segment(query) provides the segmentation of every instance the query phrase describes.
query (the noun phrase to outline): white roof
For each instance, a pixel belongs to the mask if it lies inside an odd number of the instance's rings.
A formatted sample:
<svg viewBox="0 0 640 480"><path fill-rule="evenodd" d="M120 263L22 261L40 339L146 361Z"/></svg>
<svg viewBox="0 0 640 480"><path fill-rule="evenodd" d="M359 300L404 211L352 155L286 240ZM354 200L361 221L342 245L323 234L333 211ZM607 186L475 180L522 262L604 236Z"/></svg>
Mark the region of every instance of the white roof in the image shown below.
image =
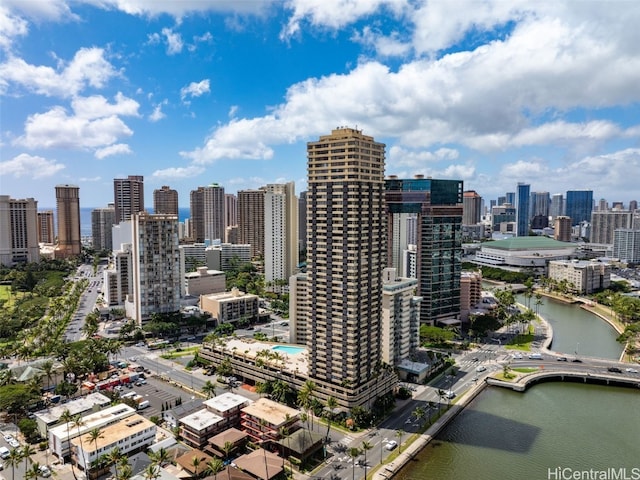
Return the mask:
<svg viewBox="0 0 640 480"><path fill-rule="evenodd" d="M47 425L50 425L58 422L63 413L67 410L73 415L81 414L90 410L96 405L106 405L110 404L109 398L99 393L93 393L84 397L44 410L35 413L36 417Z"/></svg>
<svg viewBox="0 0 640 480"><path fill-rule="evenodd" d="M251 403L251 401L245 397L229 392L228 392L221 395L214 397L203 402L205 406L217 412L224 412L241 406L245 406Z"/></svg>
<svg viewBox="0 0 640 480"><path fill-rule="evenodd" d="M206 409L203 409L180 419L179 422L196 431L204 430L224 420L223 418L216 414Z"/></svg>

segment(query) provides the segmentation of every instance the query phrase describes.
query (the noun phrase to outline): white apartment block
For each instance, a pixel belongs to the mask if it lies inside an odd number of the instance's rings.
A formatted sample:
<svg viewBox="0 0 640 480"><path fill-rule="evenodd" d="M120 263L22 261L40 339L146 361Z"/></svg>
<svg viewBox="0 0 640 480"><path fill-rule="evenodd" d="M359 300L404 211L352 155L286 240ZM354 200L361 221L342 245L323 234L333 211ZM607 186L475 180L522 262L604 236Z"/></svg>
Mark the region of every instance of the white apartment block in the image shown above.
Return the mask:
<svg viewBox="0 0 640 480"><path fill-rule="evenodd" d="M18 263L38 262L40 258L40 253L38 241L37 201L32 198L22 199L13 199L6 195L0 195L0 265L12 266Z"/></svg>
<svg viewBox="0 0 640 480"><path fill-rule="evenodd" d="M73 415L83 415L89 412L94 412L110 404L110 399L104 395L97 393L93 393L86 396L70 401L65 404L53 406L35 413L35 418L38 428L40 434L43 438L47 438L49 429L59 424L61 415L67 410Z"/></svg>
<svg viewBox="0 0 640 480"><path fill-rule="evenodd" d="M257 295L240 292L237 288L233 288L231 292L208 295L202 295L200 298L200 309L211 314L213 318L217 319L218 324L223 323L231 323L243 320L254 321L258 320L259 310L259 298Z"/></svg>
<svg viewBox="0 0 640 480"><path fill-rule="evenodd" d="M575 292L588 294L598 290L604 289L610 286L611 267L605 263L576 260L557 260L549 262L549 277L557 282L566 281L569 283L569 288Z"/></svg>
<svg viewBox="0 0 640 480"><path fill-rule="evenodd" d="M417 279L411 278L403 278L396 275L396 268L386 268L383 272L382 305L382 322L381 337L382 361L389 365L395 365L408 358L410 354L419 345L420 305L423 298L415 295L418 285Z"/></svg>
<svg viewBox="0 0 640 480"><path fill-rule="evenodd" d="M640 263L640 230L622 229L617 229L614 234L613 257L625 262L632 263Z"/></svg>
<svg viewBox="0 0 640 480"><path fill-rule="evenodd" d="M49 429L48 436L50 451L59 458L66 458L70 453L70 441L80 435L85 435L94 428L98 428L102 429L118 422L135 414L137 410L127 405L123 404L119 404L82 417L82 424L78 426L72 422L68 424L64 423Z"/></svg>
<svg viewBox="0 0 640 480"><path fill-rule="evenodd" d="M309 317L308 310L309 306L308 301L308 285L306 273L301 272L290 277L289 284L289 307L290 343L297 344L306 345L308 338L308 321Z"/></svg>
<svg viewBox="0 0 640 480"><path fill-rule="evenodd" d="M221 243L223 244L210 246L206 250L206 264L209 269L220 270L224 271L229 270L233 262L237 261L240 264L251 263L251 245L247 244L241 244Z"/></svg>
<svg viewBox="0 0 640 480"><path fill-rule="evenodd" d="M122 244L120 250L114 251L111 258L109 267L103 271L103 275L104 281L103 285L105 302L109 306L124 305L128 296L132 294L132 248L131 244Z"/></svg>
<svg viewBox="0 0 640 480"><path fill-rule="evenodd" d="M265 282L268 287L270 282L285 281L294 273L298 262L298 216L297 211L298 203L295 193L295 187L293 181L285 184L270 184L265 187L264 206L264 223L265 229L264 248Z"/></svg>
<svg viewBox="0 0 640 480"><path fill-rule="evenodd" d="M414 244L409 244L405 250L403 250L402 267L403 265L403 275L408 278L417 278L417 246Z"/></svg>
<svg viewBox="0 0 640 480"><path fill-rule="evenodd" d="M627 229L632 227L632 221L633 217L632 212L628 211L610 210L608 211L594 211L591 215L591 225L590 242L596 244L605 244L612 245L614 242L614 231L617 229Z"/></svg>
<svg viewBox="0 0 640 480"><path fill-rule="evenodd" d="M154 443L157 429L156 425L139 414L135 414L102 429L102 437L93 442L88 434L84 434L71 440L71 447L76 464L85 471L102 455L110 453L116 446L124 457L143 450Z"/></svg>

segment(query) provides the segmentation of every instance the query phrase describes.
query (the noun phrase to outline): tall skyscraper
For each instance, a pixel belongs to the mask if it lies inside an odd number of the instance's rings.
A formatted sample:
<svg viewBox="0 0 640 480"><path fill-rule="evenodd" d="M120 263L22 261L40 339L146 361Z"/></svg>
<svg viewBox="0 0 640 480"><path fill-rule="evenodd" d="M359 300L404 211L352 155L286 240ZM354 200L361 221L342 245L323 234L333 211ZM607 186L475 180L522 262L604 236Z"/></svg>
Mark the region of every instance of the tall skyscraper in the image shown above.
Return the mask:
<svg viewBox="0 0 640 480"><path fill-rule="evenodd" d="M638 202L635 200L631 200L629 203L629 210L633 212L638 209Z"/></svg>
<svg viewBox="0 0 640 480"><path fill-rule="evenodd" d="M113 250L112 235L112 230L115 223L115 208L113 204L109 204L108 208L100 208L92 210L91 214L92 222L92 233L93 245L96 250ZM116 244L116 248L120 248L120 246Z"/></svg>
<svg viewBox="0 0 640 480"><path fill-rule="evenodd" d="M530 184L518 183L517 190L516 213L516 236L527 236L529 233L529 216L530 210L529 206L530 198Z"/></svg>
<svg viewBox="0 0 640 480"><path fill-rule="evenodd" d="M591 215L591 227L590 242L593 244L605 244L612 245L614 242L614 233L616 229L627 229L632 228L633 213L629 211L613 210L608 211L594 211Z"/></svg>
<svg viewBox="0 0 640 480"><path fill-rule="evenodd" d="M589 222L591 219L591 215L593 208L593 192L590 190L577 190L573 191L567 191L566 198L565 215L570 217L574 226L579 224L582 222Z"/></svg>
<svg viewBox="0 0 640 480"><path fill-rule="evenodd" d="M131 175L124 179L114 179L114 196L115 212L116 216L115 223L130 220L132 214L144 211L144 176Z"/></svg>
<svg viewBox="0 0 640 480"><path fill-rule="evenodd" d="M516 193L514 192L507 192L505 198L505 202L502 203L508 203L512 205L516 205ZM500 202L499 205L501 205Z"/></svg>
<svg viewBox="0 0 640 480"><path fill-rule="evenodd" d="M265 210L264 216L265 226L265 249L264 256L265 282L275 282L282 281L286 286L290 276L294 273L298 263L298 226L297 201L294 182L289 182L285 184L270 184L265 187L265 196L264 200Z"/></svg>
<svg viewBox="0 0 640 480"><path fill-rule="evenodd" d="M54 216L53 210L45 210L37 213L38 225L38 242L48 244L53 244L55 241Z"/></svg>
<svg viewBox="0 0 640 480"><path fill-rule="evenodd" d="M480 222L481 218L481 213L482 197L476 192L472 190L463 192L463 214L462 225L474 225Z"/></svg>
<svg viewBox="0 0 640 480"><path fill-rule="evenodd" d="M179 242L178 237L178 217L173 215L153 215L143 212L132 215L131 223L132 235L132 270L133 299L125 304L127 315L134 319L139 324L148 320L153 313L169 313L179 311L181 286Z"/></svg>
<svg viewBox="0 0 640 480"><path fill-rule="evenodd" d="M530 214L530 218L537 216L548 217L550 209L550 196L548 192L532 192L531 195Z"/></svg>
<svg viewBox="0 0 640 480"><path fill-rule="evenodd" d="M549 215L554 219L560 216L564 216L564 199L562 194L558 193L552 195Z"/></svg>
<svg viewBox="0 0 640 480"><path fill-rule="evenodd" d="M305 191L299 194L298 201L298 233L299 251L304 251L307 247L307 192ZM299 259L304 261L307 257Z"/></svg>
<svg viewBox="0 0 640 480"><path fill-rule="evenodd" d="M21 263L36 262L40 261L37 227L37 201L32 198L22 199L13 199L6 195L0 195L0 265L11 266Z"/></svg>
<svg viewBox="0 0 640 480"><path fill-rule="evenodd" d="M237 199L236 195L227 193L225 196L225 227L232 227L238 225L238 212Z"/></svg>
<svg viewBox="0 0 640 480"><path fill-rule="evenodd" d="M72 185L58 185L55 187L56 195L56 204L58 235L58 240L56 250L56 257L65 258L80 255L82 249L80 219L79 187Z"/></svg>
<svg viewBox="0 0 640 480"><path fill-rule="evenodd" d="M385 182L385 197L388 235L387 244L387 255L388 265L399 271L403 266L404 253L408 246L406 242L406 216L417 216L416 275L418 282L418 295L423 298L420 308L420 322L434 324L439 320L458 319L460 312L461 240L461 230L463 211L463 181L426 179L419 174L413 179L400 179L392 175Z"/></svg>
<svg viewBox="0 0 640 480"><path fill-rule="evenodd" d="M392 384L379 378L381 362L381 333L382 273L385 263L384 171L385 145L352 128L338 128L318 140L307 144L308 164L308 236L307 240L308 248L308 326L307 345L309 352L309 377L324 389L331 389L341 405L351 408L356 405L362 405L392 388Z"/></svg>
<svg viewBox="0 0 640 480"><path fill-rule="evenodd" d="M261 189L259 190L245 190L237 192L238 198L238 212L239 244L250 244L252 257L264 256L264 234L265 230L264 215L264 199L265 191Z"/></svg>
<svg viewBox="0 0 640 480"><path fill-rule="evenodd" d="M640 230L624 229L618 229L614 231L613 257L623 261L636 264L640 262Z"/></svg>
<svg viewBox="0 0 640 480"><path fill-rule="evenodd" d="M153 191L154 207L154 214L158 214L179 215L178 208L178 192L168 186L163 186L159 189Z"/></svg>
<svg viewBox="0 0 640 480"><path fill-rule="evenodd" d="M195 241L201 243L207 241L212 241L217 240L224 241L225 237L225 197L224 188L215 182L205 187L198 187L198 189L191 192L191 214L192 236Z"/></svg>

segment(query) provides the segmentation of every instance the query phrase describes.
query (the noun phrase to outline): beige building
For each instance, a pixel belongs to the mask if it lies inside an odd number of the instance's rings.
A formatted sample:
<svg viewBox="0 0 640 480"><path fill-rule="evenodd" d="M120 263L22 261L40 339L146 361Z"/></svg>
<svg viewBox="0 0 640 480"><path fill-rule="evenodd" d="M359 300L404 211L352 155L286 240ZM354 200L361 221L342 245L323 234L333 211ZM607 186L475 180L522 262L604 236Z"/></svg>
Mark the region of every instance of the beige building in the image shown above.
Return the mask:
<svg viewBox="0 0 640 480"><path fill-rule="evenodd" d="M563 261L549 261L549 278L559 282L566 281L571 292L589 294L609 287L611 282L610 278L611 272L611 267L605 263L576 260L567 260Z"/></svg>
<svg viewBox="0 0 640 480"><path fill-rule="evenodd" d="M249 294L240 291L234 287L231 292L220 293L209 295L201 295L200 300L200 309L211 314L213 318L217 319L218 324L225 323L231 323L244 320L251 321L257 321L259 313L259 297L253 294Z"/></svg>
<svg viewBox="0 0 640 480"><path fill-rule="evenodd" d="M616 229L625 229L632 228L633 213L629 211L615 210L609 210L607 211L594 211L591 215L591 228L590 243L599 244L613 245L614 241L614 233Z"/></svg>
<svg viewBox="0 0 640 480"><path fill-rule="evenodd" d="M210 270L205 267L198 267L195 272L190 272L185 274L185 291L187 295L197 297L204 295L219 293L222 293L226 291L226 277L224 272L216 270Z"/></svg>
<svg viewBox="0 0 640 480"><path fill-rule="evenodd" d="M299 422L299 411L274 401L264 398L260 398L255 402L241 409L241 429L249 435L252 441L259 442L265 440L276 441L282 437L281 432L282 427L292 433L300 427Z"/></svg>
<svg viewBox="0 0 640 480"><path fill-rule="evenodd" d="M265 229L264 263L266 288L275 291L282 291L282 282L286 282L294 272L298 264L298 215L297 211L298 201L295 195L295 186L293 181L285 184L270 184L264 187L266 193L264 199L265 211L264 215Z"/></svg>
<svg viewBox="0 0 640 480"><path fill-rule="evenodd" d="M572 231L571 218L566 216L557 216L554 221L554 239L558 241L567 242L571 242Z"/></svg>
<svg viewBox="0 0 640 480"><path fill-rule="evenodd" d="M163 186L159 189L153 191L154 207L154 214L166 214L178 216L178 192L168 186Z"/></svg>
<svg viewBox="0 0 640 480"><path fill-rule="evenodd" d="M290 343L297 344L306 345L308 338L308 320L309 316L308 307L307 274L301 272L290 277L289 284L289 315L290 335L289 339Z"/></svg>
<svg viewBox="0 0 640 480"><path fill-rule="evenodd" d="M115 224L125 221L131 220L131 215L145 211L144 204L144 176L131 175L124 179L114 179L114 190Z"/></svg>
<svg viewBox="0 0 640 480"><path fill-rule="evenodd" d="M265 228L265 221L264 217L265 207L265 190L260 189L258 190L248 190L238 191L238 217L239 237L238 242L241 244L251 244L251 257L264 256Z"/></svg>
<svg viewBox="0 0 640 480"><path fill-rule="evenodd" d="M56 258L67 258L80 255L82 248L81 238L80 219L79 187L72 185L58 185L55 187L56 195L57 229L58 233L56 252Z"/></svg>
<svg viewBox="0 0 640 480"><path fill-rule="evenodd" d="M19 263L38 262L40 258L38 239L37 201L32 198L22 199L13 199L6 195L0 195L0 264L7 266L12 266Z"/></svg>
<svg viewBox="0 0 640 480"><path fill-rule="evenodd" d="M461 274L460 284L461 288L460 292L461 296L460 301L461 315L461 319L464 323L469 319L469 315L472 310L482 299L482 288L481 284L482 280L482 275L481 271L476 271L472 272L464 271Z"/></svg>
<svg viewBox="0 0 640 480"><path fill-rule="evenodd" d="M190 193L191 236L195 242L201 242L218 240L223 241L225 237L226 230L225 219L225 194L224 187L216 183L203 187L199 187Z"/></svg>
<svg viewBox="0 0 640 480"><path fill-rule="evenodd" d="M157 430L156 425L139 414L134 414L106 427L101 430L101 437L93 441L88 432L71 440L72 457L78 467L86 471L100 456L110 453L113 448L117 447L122 455L126 457L138 452L145 450L154 443Z"/></svg>
<svg viewBox="0 0 640 480"><path fill-rule="evenodd" d="M55 241L54 218L54 214L53 210L45 210L37 213L38 225L38 242L46 244L53 244Z"/></svg>

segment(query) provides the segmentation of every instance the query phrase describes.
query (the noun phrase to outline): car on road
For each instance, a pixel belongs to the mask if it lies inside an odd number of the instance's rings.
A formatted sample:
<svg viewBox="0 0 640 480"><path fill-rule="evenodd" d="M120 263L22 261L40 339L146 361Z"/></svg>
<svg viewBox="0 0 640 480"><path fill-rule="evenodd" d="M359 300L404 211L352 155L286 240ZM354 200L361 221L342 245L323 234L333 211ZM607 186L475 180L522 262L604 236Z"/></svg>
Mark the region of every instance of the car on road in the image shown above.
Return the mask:
<svg viewBox="0 0 640 480"><path fill-rule="evenodd" d="M634 368L627 368L626 367L625 372L630 373L638 373L638 370Z"/></svg>
<svg viewBox="0 0 640 480"><path fill-rule="evenodd" d="M609 367L608 370L609 372L616 373L622 373L622 370L620 368L616 367Z"/></svg>
<svg viewBox="0 0 640 480"><path fill-rule="evenodd" d="M456 394L451 390L450 390L445 393L445 397L448 399L452 399L455 398Z"/></svg>
<svg viewBox="0 0 640 480"><path fill-rule="evenodd" d="M486 367L484 365L480 365L476 367L476 371L478 372L482 372L486 370Z"/></svg>
<svg viewBox="0 0 640 480"><path fill-rule="evenodd" d="M10 452L8 448L3 446L1 447L0 448L0 458L5 459L9 458L10 454Z"/></svg>
<svg viewBox="0 0 640 480"><path fill-rule="evenodd" d="M566 362L568 361L567 357L561 356L563 357L557 357L556 361L562 361Z"/></svg>
<svg viewBox="0 0 640 480"><path fill-rule="evenodd" d="M582 360L578 358L575 358L571 360L572 362L577 363L582 363Z"/></svg>
<svg viewBox="0 0 640 480"><path fill-rule="evenodd" d="M391 440L390 442L389 440L385 446L386 449L390 451L394 449L398 446L398 444L395 440Z"/></svg>
<svg viewBox="0 0 640 480"><path fill-rule="evenodd" d="M529 354L528 358L531 359L541 360L543 358L541 354L539 353L533 353Z"/></svg>
<svg viewBox="0 0 640 480"><path fill-rule="evenodd" d="M513 359L521 359L519 360L523 359L523 355L520 353L517 353L513 354Z"/></svg>
<svg viewBox="0 0 640 480"><path fill-rule="evenodd" d="M289 326L289 323L287 322L282 322L281 321L280 326L286 327Z"/></svg>

